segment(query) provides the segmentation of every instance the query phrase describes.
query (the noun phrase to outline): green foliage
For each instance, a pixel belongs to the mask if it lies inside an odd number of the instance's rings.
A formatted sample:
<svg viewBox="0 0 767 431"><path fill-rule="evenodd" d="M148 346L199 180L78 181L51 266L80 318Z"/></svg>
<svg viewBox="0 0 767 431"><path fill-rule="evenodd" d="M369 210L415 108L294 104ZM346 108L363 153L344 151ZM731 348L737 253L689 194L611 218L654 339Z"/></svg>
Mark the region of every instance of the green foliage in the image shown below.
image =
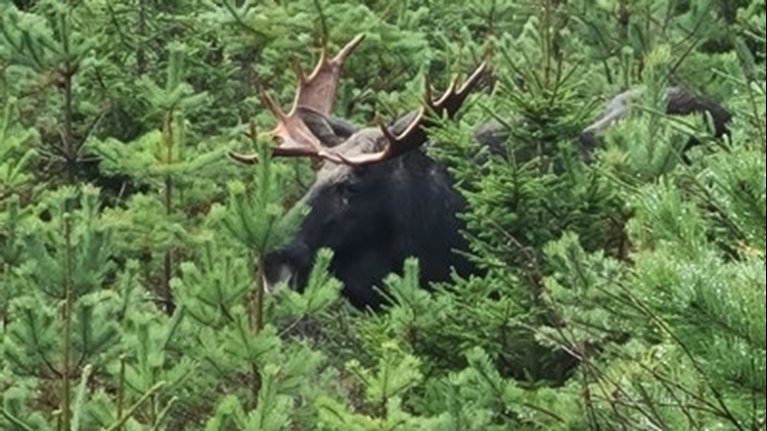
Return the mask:
<svg viewBox="0 0 767 431"><path fill-rule="evenodd" d="M72 305L73 333L72 345L83 362L105 352L119 340L114 323L109 322L117 310L117 296L114 292L101 290L101 285L110 269L107 259L110 253L110 234L97 226L97 191L86 188L80 201L81 208L73 217L64 208L71 203L73 189L64 189L60 194L51 196L51 204L44 209L50 211L52 222L30 227L25 236L25 263L15 273L26 281L25 293L11 300L11 314L21 317L8 325L7 336L4 341L4 353L9 364L21 375L32 375L58 373L61 323L56 316L57 302L63 300L67 294L64 290L69 285L75 298ZM74 222L79 227L70 232L68 226ZM103 322L95 327L92 322Z"/></svg>
<svg viewBox="0 0 767 431"><path fill-rule="evenodd" d="M222 221L227 230L246 247L255 251L260 255L264 255L286 243L294 234L301 219L308 210L300 205L296 205L284 215L281 203L282 196L285 189L284 181L280 181L279 173L272 173L271 150L265 145L260 145L258 149L259 163L256 163L253 181L250 187L255 191L249 194L245 194L245 186L241 183L234 183L230 185L230 205Z"/></svg>
<svg viewBox="0 0 767 431"><path fill-rule="evenodd" d="M282 289L277 293L283 297L275 304L278 309L274 311L276 316L292 316L296 318L313 317L320 315L330 307L338 298L342 285L330 275L329 268L332 258L332 251L328 249L320 249L317 254L314 265L309 274L304 290L300 293L290 289Z"/></svg>
<svg viewBox="0 0 767 431"><path fill-rule="evenodd" d="M292 1L106 1L20 0L0 4L0 359L0 430L387 430L764 429L766 419L766 257L765 0L503 2L498 0ZM427 151L447 166L465 200L469 257L482 271L433 286L420 286L418 260L409 259L376 288L389 300L381 312L355 311L341 298L342 284L331 275L333 250L320 249L302 292L281 286L266 296L263 287L263 257L288 242L310 209L295 203L312 176L307 162L273 159L263 133L275 124L257 95L264 89L287 108L295 91L294 63L309 71L324 45L332 53L360 32L366 38L345 65L333 114L360 125L393 120L420 104L425 75L438 87L489 57L495 85L469 98L457 120L436 120ZM728 137L714 139L705 116L665 116L665 88L683 86L718 102L733 114ZM589 154L579 145L579 132L594 120L601 102L629 89L643 91L625 118L600 135L601 145ZM505 131L496 151L476 145L473 128L491 119ZM242 146L257 155L251 167L236 166L224 154ZM703 144L684 152L691 137Z"/></svg>
<svg viewBox="0 0 767 431"><path fill-rule="evenodd" d="M399 424L414 429L424 429L434 422L426 418L413 417L402 407L402 399L406 392L418 385L422 377L418 369L419 362L416 358L401 351L392 343L385 343L381 348L381 355L378 363L374 369L363 368L359 362L352 360L346 366L353 379L364 388L364 395L356 409L370 413L366 414L356 413L348 407L331 399L319 399L317 406L319 413L319 428L334 430L349 429L372 430L389 429Z"/></svg>
<svg viewBox="0 0 767 431"><path fill-rule="evenodd" d="M18 132L14 129L13 124L16 120L15 109L15 99L9 98L6 102L0 127L0 160L4 160L0 166L0 196L6 197L30 180L30 175L24 171L30 161L36 154L35 150L31 148L27 148L19 157L11 157L14 152L20 151L20 147L30 140L34 138L35 134L30 130Z"/></svg>

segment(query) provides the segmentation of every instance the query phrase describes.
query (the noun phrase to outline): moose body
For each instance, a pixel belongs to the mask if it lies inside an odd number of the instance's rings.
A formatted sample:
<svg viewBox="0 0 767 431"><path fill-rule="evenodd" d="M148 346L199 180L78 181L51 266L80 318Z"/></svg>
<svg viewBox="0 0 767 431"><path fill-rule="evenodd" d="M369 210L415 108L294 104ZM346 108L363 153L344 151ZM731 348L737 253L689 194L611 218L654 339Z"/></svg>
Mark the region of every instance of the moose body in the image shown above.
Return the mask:
<svg viewBox="0 0 767 431"><path fill-rule="evenodd" d="M307 156L321 161L315 181L299 203L311 209L293 239L286 246L264 257L264 278L268 289L280 282L286 282L294 289L301 290L306 284L316 252L325 246L335 253L329 269L343 284L343 294L354 306L377 308L382 302L381 296L373 289L387 274L400 271L407 257L419 258L421 285L447 280L454 269L461 277L472 273L474 268L465 256L468 246L461 233L465 226L459 216L466 206L463 197L455 190L447 170L419 148L427 141L422 125L428 122L424 108L406 115L389 126L359 129L345 121L329 117L343 60L360 41L359 36L329 61L324 50L318 65L308 78L298 71L299 83L293 107L288 114L283 113L266 94L262 99L279 121L271 135L281 143L272 150L276 156ZM668 93L667 112L672 115L706 111L714 117L717 135L724 134L729 114L717 105L678 89L670 89ZM631 90L613 99L600 119L584 130L580 140L583 157L589 160L599 132L626 115L629 102L641 94ZM483 62L458 90L454 83L440 99L433 101L427 84L426 102L434 113L453 116L485 71ZM475 139L498 156L509 134L499 123L486 123L475 129ZM235 159L248 163L254 163L255 157L232 154Z"/></svg>

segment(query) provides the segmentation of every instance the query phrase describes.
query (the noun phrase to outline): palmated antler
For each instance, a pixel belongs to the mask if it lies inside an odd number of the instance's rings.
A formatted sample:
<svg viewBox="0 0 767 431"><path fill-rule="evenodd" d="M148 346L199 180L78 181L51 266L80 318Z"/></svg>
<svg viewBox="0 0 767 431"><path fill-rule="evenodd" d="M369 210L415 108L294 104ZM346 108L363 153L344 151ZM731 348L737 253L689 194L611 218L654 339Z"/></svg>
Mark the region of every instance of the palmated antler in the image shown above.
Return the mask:
<svg viewBox="0 0 767 431"><path fill-rule="evenodd" d="M447 112L448 117L452 117L458 110L471 92L480 82L488 63L484 60L467 79L461 87L456 90L457 84L457 79L452 80L448 88L438 100L434 101L431 94L431 87L427 78L425 85L425 106L421 107L404 131L395 136L384 124L380 127L387 140L387 145L382 151L351 156L345 156L341 154L335 154L346 164L356 166L374 163L393 158L418 147L427 141L427 137L423 127L428 124L427 109L440 116Z"/></svg>
<svg viewBox="0 0 767 431"><path fill-rule="evenodd" d="M272 113L277 120L277 125L269 134L281 143L272 149L274 155L287 157L296 156L307 156L323 158L340 163L342 161L336 153L324 148L298 114L298 107L309 108L325 115L330 115L335 100L337 88L341 70L346 59L363 39L364 35L360 34L353 39L332 58L328 58L327 48L323 47L318 64L309 76L305 76L298 63L294 65L297 77L297 87L292 108L286 115L265 91L261 91L261 97L264 104ZM256 155L246 155L230 152L232 158L241 162L250 164L256 161Z"/></svg>

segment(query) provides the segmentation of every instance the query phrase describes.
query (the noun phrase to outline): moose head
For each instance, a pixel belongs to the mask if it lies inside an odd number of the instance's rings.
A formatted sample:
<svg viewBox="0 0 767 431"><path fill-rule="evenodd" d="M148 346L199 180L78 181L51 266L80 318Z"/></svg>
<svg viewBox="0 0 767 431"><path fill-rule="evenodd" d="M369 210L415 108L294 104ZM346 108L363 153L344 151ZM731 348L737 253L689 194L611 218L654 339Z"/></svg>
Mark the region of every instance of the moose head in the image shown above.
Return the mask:
<svg viewBox="0 0 767 431"><path fill-rule="evenodd" d="M292 108L288 113L283 112L268 94L262 92L263 104L274 114L277 124L270 134L278 144L271 149L275 157L309 157L319 162L315 181L299 202L310 209L292 242L266 257L264 271L267 287L284 280L293 288L300 290L305 284L317 250L325 246L335 251L330 270L344 285L343 293L354 306L376 308L382 300L373 289L387 274L401 270L404 260L411 256L419 258L421 284L449 279L452 268L464 276L471 271L471 265L458 251L467 249L460 232L462 225L456 214L465 206L463 199L452 187L452 182L446 170L419 149L428 141L425 130L431 123L432 115L452 117L478 83L487 65L481 63L460 87L455 79L441 97L434 99L427 80L423 106L388 125L358 129L343 121L330 117L344 61L364 38L358 35L331 59L323 48L318 64L308 77L297 67L297 89ZM232 153L231 157L243 163L255 163L255 156Z"/></svg>

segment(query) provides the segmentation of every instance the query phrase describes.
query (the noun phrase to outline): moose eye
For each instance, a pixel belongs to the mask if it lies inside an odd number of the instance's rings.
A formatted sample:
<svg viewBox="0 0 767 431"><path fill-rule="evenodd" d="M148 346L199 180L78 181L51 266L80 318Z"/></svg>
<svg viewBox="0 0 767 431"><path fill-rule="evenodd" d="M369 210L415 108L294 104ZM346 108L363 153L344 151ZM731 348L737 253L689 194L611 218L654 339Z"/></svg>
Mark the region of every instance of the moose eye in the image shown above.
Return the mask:
<svg viewBox="0 0 767 431"><path fill-rule="evenodd" d="M356 194L359 190L359 183L352 181L346 181L338 185L339 190L341 194L347 197L351 195Z"/></svg>

